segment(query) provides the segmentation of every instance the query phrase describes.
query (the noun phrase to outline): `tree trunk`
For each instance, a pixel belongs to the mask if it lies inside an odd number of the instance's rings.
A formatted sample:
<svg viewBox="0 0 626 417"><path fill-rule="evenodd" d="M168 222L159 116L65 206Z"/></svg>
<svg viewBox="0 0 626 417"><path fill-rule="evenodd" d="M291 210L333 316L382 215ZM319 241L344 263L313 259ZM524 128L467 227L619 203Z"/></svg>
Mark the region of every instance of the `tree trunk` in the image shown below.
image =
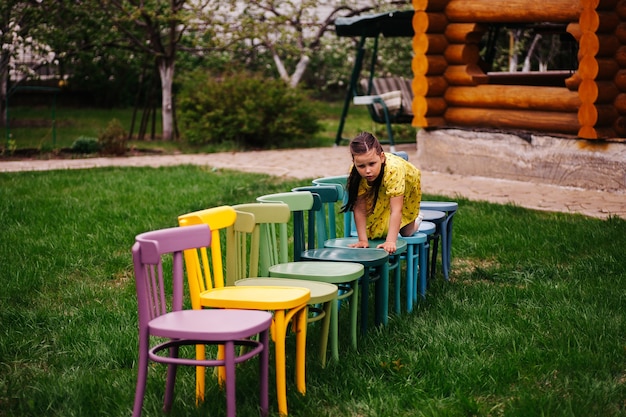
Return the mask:
<svg viewBox="0 0 626 417"><path fill-rule="evenodd" d="M298 85L301 80L303 75L307 68L310 61L310 58L306 55L302 55L291 78L290 83L290 87L294 88Z"/></svg>
<svg viewBox="0 0 626 417"><path fill-rule="evenodd" d="M280 78L286 82L290 82L290 78L284 65L283 64L281 59L277 53L273 51L272 54L273 59L275 63L277 70L279 73Z"/></svg>
<svg viewBox="0 0 626 417"><path fill-rule="evenodd" d="M10 57L7 51L0 53L0 126L7 126L7 114L6 103L8 91L7 90L8 84L9 66L8 66Z"/></svg>
<svg viewBox="0 0 626 417"><path fill-rule="evenodd" d="M162 140L167 141L173 140L173 102L172 89L174 73L174 59L159 58L157 61L161 82L162 94Z"/></svg>
<svg viewBox="0 0 626 417"><path fill-rule="evenodd" d="M535 50L539 41L541 40L542 36L539 34L535 34L534 38L529 49L523 64L522 72L530 72L531 70L531 59L535 52Z"/></svg>

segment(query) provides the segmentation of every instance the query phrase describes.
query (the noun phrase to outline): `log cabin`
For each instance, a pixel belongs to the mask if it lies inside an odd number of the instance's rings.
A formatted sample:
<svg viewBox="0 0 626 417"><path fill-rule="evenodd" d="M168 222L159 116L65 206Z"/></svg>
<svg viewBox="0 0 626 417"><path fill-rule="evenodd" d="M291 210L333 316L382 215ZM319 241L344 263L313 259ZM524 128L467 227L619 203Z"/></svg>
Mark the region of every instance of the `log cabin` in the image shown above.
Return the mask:
<svg viewBox="0 0 626 417"><path fill-rule="evenodd" d="M413 126L424 128L449 127L484 127L570 135L584 139L626 138L626 0L442 0L413 0L413 92ZM488 32L499 25L530 25L538 22L561 26L578 44L575 69L567 71L496 73L485 71L484 58L480 54L479 44Z"/></svg>

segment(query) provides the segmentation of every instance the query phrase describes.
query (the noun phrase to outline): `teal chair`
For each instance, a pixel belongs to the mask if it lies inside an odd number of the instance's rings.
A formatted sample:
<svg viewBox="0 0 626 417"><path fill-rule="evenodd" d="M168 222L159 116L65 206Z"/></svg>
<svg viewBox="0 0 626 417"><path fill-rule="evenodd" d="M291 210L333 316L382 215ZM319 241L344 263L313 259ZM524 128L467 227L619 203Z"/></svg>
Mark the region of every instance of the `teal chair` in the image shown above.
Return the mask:
<svg viewBox="0 0 626 417"><path fill-rule="evenodd" d="M320 186L333 186L337 189L338 195L338 201L341 201L344 205L347 201L347 195L346 188L348 175L344 175L340 176L333 176L318 178L312 181L313 185ZM343 237L351 236L351 232L353 228L352 213L344 213L344 230ZM330 210L327 214L329 219L329 223L335 223L335 212ZM334 232L328 235L328 238L335 238L334 229L330 229Z"/></svg>
<svg viewBox="0 0 626 417"><path fill-rule="evenodd" d="M316 180L317 185L312 187L298 187L291 191L308 191L320 194L323 205L322 210L317 212L317 227L318 243L317 247L322 247L327 240L336 238L334 231L336 203L344 196L344 185L340 183L347 177L329 177ZM398 315L401 311L401 259L405 259L409 249L409 241L406 240L400 243L395 254L389 257L389 270L394 273L394 299L395 311ZM411 265L406 271L413 275L406 274L407 301L406 308L408 312L412 311L413 299L412 293L417 276L418 269L414 269ZM344 229L344 238L357 236L352 213L344 213L344 221L350 225ZM412 258L418 264L419 248L414 248L410 246ZM333 247L341 247L353 241L333 240ZM333 188L337 190L335 195ZM326 230L322 227L326 224ZM415 237L411 241L416 241Z"/></svg>

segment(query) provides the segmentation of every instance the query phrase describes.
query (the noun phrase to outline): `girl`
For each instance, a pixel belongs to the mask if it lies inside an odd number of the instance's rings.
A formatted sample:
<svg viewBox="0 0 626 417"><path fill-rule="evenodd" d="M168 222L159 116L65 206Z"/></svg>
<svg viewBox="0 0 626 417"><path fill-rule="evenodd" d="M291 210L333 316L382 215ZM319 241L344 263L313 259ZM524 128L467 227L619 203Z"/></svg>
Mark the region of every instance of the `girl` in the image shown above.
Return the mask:
<svg viewBox="0 0 626 417"><path fill-rule="evenodd" d="M421 219L419 215L421 195L420 172L417 168L402 158L392 154L386 154L378 140L371 133L363 132L354 138L349 145L353 160L353 164L347 182L348 200L341 212L353 211L358 237L358 242L349 246L359 248L368 248L368 239L385 238L385 242L376 247L385 249L390 254L395 253L398 234L409 237L418 229Z"/></svg>

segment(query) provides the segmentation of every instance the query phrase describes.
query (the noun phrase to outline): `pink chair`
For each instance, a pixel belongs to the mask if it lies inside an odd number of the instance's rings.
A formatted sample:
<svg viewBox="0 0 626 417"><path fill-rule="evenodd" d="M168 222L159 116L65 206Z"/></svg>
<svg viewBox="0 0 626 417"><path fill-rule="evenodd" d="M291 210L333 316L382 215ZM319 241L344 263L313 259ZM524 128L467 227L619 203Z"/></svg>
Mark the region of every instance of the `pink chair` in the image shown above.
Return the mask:
<svg viewBox="0 0 626 417"><path fill-rule="evenodd" d="M139 334L139 352L138 375L133 412L134 417L141 415L146 384L149 361L165 363L168 367L163 411L169 411L172 404L177 365L225 367L226 378L227 416L232 417L236 416L235 375L235 365L258 355L259 359L260 408L262 416L268 415L268 388L269 330L272 319L271 314L265 311L225 309L199 310L183 310L183 251L187 249L210 246L211 232L207 224L182 228L178 227L153 231L138 235L132 249L138 304ZM225 359L198 360L191 358L178 357L179 346L189 345L194 346L199 343L209 345L222 345L225 350ZM164 273L164 258L171 253L172 260L172 295L166 293L168 274ZM160 343L151 346L151 337L161 338ZM169 355L158 353L168 349ZM249 348L240 350L236 346L245 346ZM258 335L258 341L250 339Z"/></svg>

